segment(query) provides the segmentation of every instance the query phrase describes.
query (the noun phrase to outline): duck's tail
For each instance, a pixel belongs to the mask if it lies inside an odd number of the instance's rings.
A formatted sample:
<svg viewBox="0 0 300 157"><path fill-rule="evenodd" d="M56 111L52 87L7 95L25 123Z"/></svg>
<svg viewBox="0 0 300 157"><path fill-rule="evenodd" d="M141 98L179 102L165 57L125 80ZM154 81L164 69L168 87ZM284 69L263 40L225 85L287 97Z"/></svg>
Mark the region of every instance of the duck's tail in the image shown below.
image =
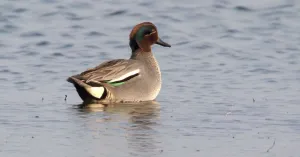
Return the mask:
<svg viewBox="0 0 300 157"><path fill-rule="evenodd" d="M100 85L102 84L96 85L93 84L93 85L85 83L85 82L78 79L72 76L67 79L68 82L73 83L78 93L81 98L81 99L85 101L87 99L93 97L91 98L100 99L104 99L106 96L107 95L107 91L104 86Z"/></svg>

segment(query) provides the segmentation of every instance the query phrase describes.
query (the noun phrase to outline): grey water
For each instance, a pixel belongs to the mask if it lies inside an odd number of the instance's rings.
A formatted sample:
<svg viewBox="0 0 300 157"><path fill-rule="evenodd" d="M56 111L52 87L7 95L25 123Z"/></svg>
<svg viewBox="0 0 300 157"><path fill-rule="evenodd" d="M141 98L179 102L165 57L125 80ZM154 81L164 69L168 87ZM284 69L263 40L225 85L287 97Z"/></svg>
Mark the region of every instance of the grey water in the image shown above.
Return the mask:
<svg viewBox="0 0 300 157"><path fill-rule="evenodd" d="M142 156L180 157L184 156L235 157L283 157L298 157L300 153L300 46L300 2L295 0L214 0L210 1L190 0L155 0L151 1L133 0L84 0L1 0L0 5L0 157L7 157L71 157L82 157L117 156L121 157ZM159 34L163 40L171 44L171 48L154 46L153 51L160 65L163 82L161 91L155 102L132 105L120 105L105 107L96 104L83 108L79 106L81 100L72 85L65 81L67 77L73 75L111 59L130 57L129 34L133 26L143 21L152 21L158 28Z"/></svg>

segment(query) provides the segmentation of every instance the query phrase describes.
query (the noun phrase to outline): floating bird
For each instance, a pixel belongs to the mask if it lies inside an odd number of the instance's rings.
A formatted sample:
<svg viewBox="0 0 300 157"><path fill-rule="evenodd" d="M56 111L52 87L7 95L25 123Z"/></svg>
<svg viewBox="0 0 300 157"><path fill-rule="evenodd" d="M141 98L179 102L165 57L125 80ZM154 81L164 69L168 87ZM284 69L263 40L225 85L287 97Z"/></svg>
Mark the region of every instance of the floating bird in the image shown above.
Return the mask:
<svg viewBox="0 0 300 157"><path fill-rule="evenodd" d="M129 44L132 51L130 59L118 59L105 62L95 67L85 71L80 74L69 77L67 81L74 85L79 95L84 102L114 103L125 102L137 102L154 100L157 96L161 88L161 72L158 63L151 50L152 44L157 44L166 47L172 47L169 44L161 40L158 35L158 31L155 25L149 22L144 22L135 26L132 30L130 34Z"/></svg>

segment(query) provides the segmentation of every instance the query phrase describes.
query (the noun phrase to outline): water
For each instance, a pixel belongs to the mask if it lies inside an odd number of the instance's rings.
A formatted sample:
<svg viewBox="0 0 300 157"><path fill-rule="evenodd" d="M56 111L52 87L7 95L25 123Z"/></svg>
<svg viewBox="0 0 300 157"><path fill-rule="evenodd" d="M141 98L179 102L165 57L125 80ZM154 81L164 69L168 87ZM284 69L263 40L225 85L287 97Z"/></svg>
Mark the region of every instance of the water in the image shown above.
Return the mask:
<svg viewBox="0 0 300 157"><path fill-rule="evenodd" d="M110 1L91 0L81 1L36 0L12 1L5 0L0 2L0 102L0 156L10 157L37 156L52 157L79 156L118 156L122 157L133 156L206 156L216 157L223 156L229 157L278 156L295 157L299 155L300 135L300 100L299 96L300 90L300 39L299 35L300 2L291 0L264 0L248 1L244 0L186 1L177 0L167 1L154 0L150 2L133 0L129 1L114 0ZM73 86L64 80L69 76L95 66L104 61L119 58L127 58L131 55L128 43L129 33L133 26L143 21L151 21L157 25L161 38L172 45L172 49L154 46L153 50L162 70L163 86L156 102L136 105L102 107L94 105L89 108L79 108L81 101ZM63 101L66 94L68 101Z"/></svg>

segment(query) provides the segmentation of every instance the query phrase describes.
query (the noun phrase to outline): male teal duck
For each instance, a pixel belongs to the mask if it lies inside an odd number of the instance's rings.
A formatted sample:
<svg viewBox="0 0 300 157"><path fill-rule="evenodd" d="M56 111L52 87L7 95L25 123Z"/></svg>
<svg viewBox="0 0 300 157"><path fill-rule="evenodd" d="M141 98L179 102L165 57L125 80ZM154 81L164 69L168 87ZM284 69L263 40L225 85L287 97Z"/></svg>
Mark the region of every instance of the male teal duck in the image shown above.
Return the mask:
<svg viewBox="0 0 300 157"><path fill-rule="evenodd" d="M157 29L155 25L149 22L144 22L135 26L130 33L130 40L129 44L132 51L131 57L128 59L118 59L104 62L96 67L85 71L80 74L69 77L67 81L74 85L79 95L84 102L108 103L125 102L137 102L154 100L157 96L161 88L161 74L159 66L151 50L152 44L157 44L166 47L171 47L170 45L159 38Z"/></svg>

